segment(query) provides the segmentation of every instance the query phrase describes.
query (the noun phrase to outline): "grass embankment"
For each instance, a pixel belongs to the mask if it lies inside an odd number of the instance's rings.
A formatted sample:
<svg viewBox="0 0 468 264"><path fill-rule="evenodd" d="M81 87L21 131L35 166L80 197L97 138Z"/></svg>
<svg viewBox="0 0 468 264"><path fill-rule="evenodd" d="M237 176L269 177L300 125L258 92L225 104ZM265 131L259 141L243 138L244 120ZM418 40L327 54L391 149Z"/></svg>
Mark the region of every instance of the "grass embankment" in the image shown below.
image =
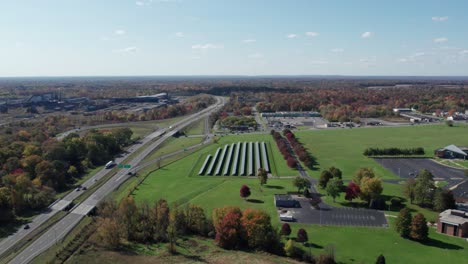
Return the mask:
<svg viewBox="0 0 468 264"><path fill-rule="evenodd" d="M200 135L204 134L205 126L205 118L202 119L190 125L184 129L183 130L185 134L185 135L189 136L190 135Z"/></svg>

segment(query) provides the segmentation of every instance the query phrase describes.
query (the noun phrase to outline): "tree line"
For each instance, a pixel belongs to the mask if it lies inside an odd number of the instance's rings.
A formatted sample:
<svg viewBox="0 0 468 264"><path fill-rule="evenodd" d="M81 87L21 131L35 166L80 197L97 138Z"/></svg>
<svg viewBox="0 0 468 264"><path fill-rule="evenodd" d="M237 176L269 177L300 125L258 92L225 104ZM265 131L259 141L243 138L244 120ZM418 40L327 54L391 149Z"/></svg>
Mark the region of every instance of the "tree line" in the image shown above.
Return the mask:
<svg viewBox="0 0 468 264"><path fill-rule="evenodd" d="M131 137L133 133L129 128L120 128L103 132L96 130L91 130L83 138L73 132L60 142L37 129L30 132L21 129L17 134L2 138L5 144L0 149L0 222L8 222L31 210L39 210L48 206L55 198L55 192L65 190L90 168L101 165L112 159L114 155L120 152L123 147L131 143Z"/></svg>
<svg viewBox="0 0 468 264"><path fill-rule="evenodd" d="M402 155L406 156L415 155L424 155L425 153L424 148L420 147L414 148L399 148L394 147L390 148L366 148L363 153L366 156L389 156Z"/></svg>
<svg viewBox="0 0 468 264"><path fill-rule="evenodd" d="M292 155L287 143L286 138L282 137L280 133L274 130L271 130L270 134L272 135L275 141L280 152L283 156L287 163L288 167L292 168L296 168L297 166L297 162L295 158Z"/></svg>
<svg viewBox="0 0 468 264"><path fill-rule="evenodd" d="M314 165L316 164L316 160L315 159L307 150L301 142L299 142L292 131L288 129L283 130L283 134L287 139L296 155L299 159L301 161L305 164L305 166L311 169L313 169Z"/></svg>

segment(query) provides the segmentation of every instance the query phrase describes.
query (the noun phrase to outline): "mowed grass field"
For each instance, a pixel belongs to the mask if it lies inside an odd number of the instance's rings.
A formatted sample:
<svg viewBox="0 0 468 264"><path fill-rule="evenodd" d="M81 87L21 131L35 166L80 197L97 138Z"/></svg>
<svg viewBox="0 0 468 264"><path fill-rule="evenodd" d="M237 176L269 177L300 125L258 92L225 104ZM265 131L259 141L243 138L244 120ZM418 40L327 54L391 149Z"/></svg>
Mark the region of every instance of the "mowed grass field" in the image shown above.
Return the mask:
<svg viewBox="0 0 468 264"><path fill-rule="evenodd" d="M230 205L238 206L242 208L255 208L264 210L270 214L273 224L279 228L280 224L273 201L273 194L295 191L290 178L268 179L268 185L261 187L256 177L230 176L195 176L207 154L213 154L217 147L237 141L266 141L271 135L240 135L220 137L218 144L212 144L151 174L133 193L137 202L147 201L153 203L161 197L173 204L183 205L189 203L202 206L209 217L214 208ZM383 254L389 263L465 263L468 258L468 242L462 239L447 236L436 233L434 228L430 228L430 240L425 244L403 239L394 231L394 217L388 217L390 228L377 228L307 225L292 223L293 232L291 236L294 237L299 228L305 228L309 235L309 241L314 244L311 252L317 255L329 244L334 244L337 261L341 263L374 263L379 254ZM406 147L424 147L429 157L434 149L451 144L468 145L468 128L464 126L455 127L437 126L418 126L414 127L356 129L296 132L299 139L306 144L318 161L320 169L335 166L343 170L345 179L351 179L354 171L361 167L371 167L383 178L396 178L378 164L362 155L363 150L367 147L389 147L393 146ZM402 197L400 185L384 183L384 195ZM239 197L239 190L242 184L249 185L252 193L247 201ZM433 220L438 214L416 206L409 206L415 211L423 212L427 218ZM344 206L345 201L342 197L337 199L335 206ZM386 214L396 215L398 211L385 211ZM318 177L320 171L310 171L312 175ZM270 146L278 152L272 140ZM285 163L278 151L279 160ZM332 205L331 199L323 198Z"/></svg>
<svg viewBox="0 0 468 264"><path fill-rule="evenodd" d="M365 128L324 130L308 131L299 131L295 132L300 142L304 143L306 148L313 156L317 158L318 166L318 170L313 171L309 170L309 174L314 177L318 178L322 170L330 167L335 166L342 170L344 179L351 179L355 171L362 167L368 167L373 168L377 175L384 179L397 179L398 177L381 166L371 158L368 158L363 155L363 151L369 147L377 147L381 148L392 147L406 148L419 147L424 147L427 157L433 157L433 153L435 149L452 144L463 146L468 146L468 126L458 124L454 127L450 127L442 125L421 125L402 127L381 127Z"/></svg>

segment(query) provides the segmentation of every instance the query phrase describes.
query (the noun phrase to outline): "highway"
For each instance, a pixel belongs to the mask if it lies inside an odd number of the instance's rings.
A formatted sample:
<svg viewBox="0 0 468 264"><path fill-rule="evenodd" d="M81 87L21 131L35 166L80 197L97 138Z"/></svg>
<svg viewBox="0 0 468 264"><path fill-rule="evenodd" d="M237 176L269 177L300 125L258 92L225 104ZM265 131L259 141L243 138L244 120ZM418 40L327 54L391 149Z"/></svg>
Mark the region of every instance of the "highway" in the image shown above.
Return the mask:
<svg viewBox="0 0 468 264"><path fill-rule="evenodd" d="M38 255L54 244L58 240L62 239L70 230L102 200L109 194L116 189L131 176L127 173L134 169L123 169L119 171L84 201L76 206L63 218L51 227L24 250L13 259L10 263L28 263ZM128 162L132 167L135 167L149 154L166 140L174 135L179 130L203 118L207 117L214 111L218 110L224 103L225 98L217 97L217 103L197 113L191 115L173 124L171 128L167 128L156 131L143 139L140 144L134 146L129 149L130 154L135 152L144 146L144 149ZM67 206L72 201L81 195L82 191L72 191L67 196L51 205L48 212L37 216L30 224L31 228L27 230L22 229L1 242L0 247L0 254L7 250L41 224L48 220L56 213ZM88 188L105 176L110 170L103 169L87 181L82 185ZM116 159L117 163L122 162L126 157ZM156 137L158 139L151 143Z"/></svg>

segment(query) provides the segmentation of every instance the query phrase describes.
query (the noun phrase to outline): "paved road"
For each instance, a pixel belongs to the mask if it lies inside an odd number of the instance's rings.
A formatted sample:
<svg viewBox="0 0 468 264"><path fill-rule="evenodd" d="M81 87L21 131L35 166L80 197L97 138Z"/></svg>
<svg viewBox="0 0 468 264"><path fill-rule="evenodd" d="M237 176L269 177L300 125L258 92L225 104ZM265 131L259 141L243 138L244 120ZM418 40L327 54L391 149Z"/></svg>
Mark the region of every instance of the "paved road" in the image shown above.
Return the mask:
<svg viewBox="0 0 468 264"><path fill-rule="evenodd" d="M124 181L130 177L127 173L132 169L125 169L119 171L110 179L98 189L82 203L78 205L66 216L50 228L41 236L13 259L10 263L28 263L35 257L54 244L56 240L60 240L91 210L106 196L121 185ZM208 117L210 113L220 108L224 103L225 98L217 97L217 103L202 111L187 117L179 121L172 125L172 129L166 129L156 132L144 139L140 145L128 150L134 152L153 139L156 138L164 132L167 132L147 147L128 163L133 167L139 163L151 152L167 139L173 136L177 131L202 118ZM90 179L92 185L94 180Z"/></svg>

